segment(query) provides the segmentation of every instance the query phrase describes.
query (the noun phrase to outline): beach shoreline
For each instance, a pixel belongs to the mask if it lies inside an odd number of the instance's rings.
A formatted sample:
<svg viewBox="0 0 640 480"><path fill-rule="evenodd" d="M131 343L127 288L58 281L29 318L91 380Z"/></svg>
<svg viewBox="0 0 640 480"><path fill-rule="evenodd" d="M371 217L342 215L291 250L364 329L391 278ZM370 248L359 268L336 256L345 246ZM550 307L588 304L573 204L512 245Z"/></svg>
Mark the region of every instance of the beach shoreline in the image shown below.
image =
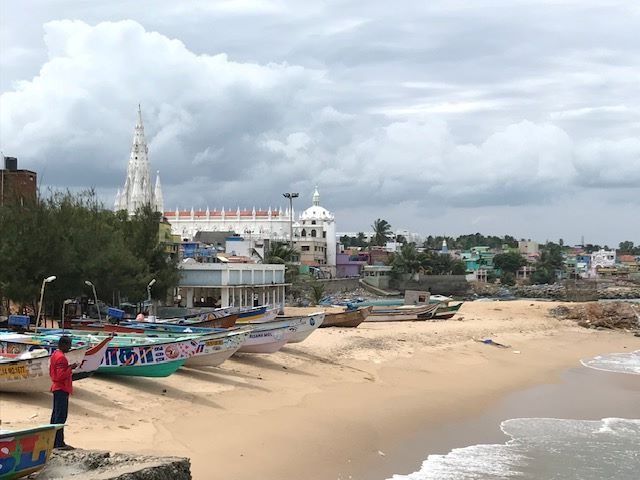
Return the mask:
<svg viewBox="0 0 640 480"><path fill-rule="evenodd" d="M512 393L537 385L558 384L566 370L580 366L580 359L601 354L639 350L640 339L627 333L584 329L568 321L559 321L548 313L558 302L509 301L505 302L466 302L455 319L439 322L364 323L356 329L320 329L302 344L290 345L274 355L238 355L217 368L186 369L164 379L116 378L97 377L77 382L71 404L67 437L70 442L84 448L99 448L144 454L190 456L194 478L273 479L385 479L396 473L418 470L425 457L424 447L410 448L411 441L429 426L441 426L474 418ZM1 395L0 416L7 428L49 420L50 395ZM471 339L490 338L511 348L501 348L476 342Z"/></svg>

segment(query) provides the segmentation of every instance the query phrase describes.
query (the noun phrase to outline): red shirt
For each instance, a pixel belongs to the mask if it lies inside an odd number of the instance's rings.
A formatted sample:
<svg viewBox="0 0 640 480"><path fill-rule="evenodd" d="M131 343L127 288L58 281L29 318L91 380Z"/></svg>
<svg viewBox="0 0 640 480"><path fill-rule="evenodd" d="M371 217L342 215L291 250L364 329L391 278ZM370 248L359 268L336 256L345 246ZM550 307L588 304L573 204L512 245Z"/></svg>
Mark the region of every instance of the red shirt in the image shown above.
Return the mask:
<svg viewBox="0 0 640 480"><path fill-rule="evenodd" d="M52 381L52 385L50 389L51 392L58 391L63 391L71 394L73 389L72 386L72 370L69 366L68 361L63 352L59 350L55 350L51 356L50 361L50 376Z"/></svg>

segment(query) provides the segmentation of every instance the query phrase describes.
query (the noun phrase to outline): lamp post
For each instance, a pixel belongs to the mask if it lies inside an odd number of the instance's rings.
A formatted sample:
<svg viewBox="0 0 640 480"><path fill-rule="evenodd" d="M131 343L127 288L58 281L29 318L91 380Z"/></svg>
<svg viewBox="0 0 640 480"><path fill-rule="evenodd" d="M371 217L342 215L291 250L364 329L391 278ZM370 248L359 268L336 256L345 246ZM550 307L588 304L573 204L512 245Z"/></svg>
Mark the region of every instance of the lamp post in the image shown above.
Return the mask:
<svg viewBox="0 0 640 480"><path fill-rule="evenodd" d="M66 329L65 328L65 322L66 306L75 302L76 301L72 299L68 299L64 301L62 306L61 321L62 330Z"/></svg>
<svg viewBox="0 0 640 480"><path fill-rule="evenodd" d="M149 282L147 286L148 300L150 306L150 310L152 309L151 298L151 287L156 283L156 279L154 278Z"/></svg>
<svg viewBox="0 0 640 480"><path fill-rule="evenodd" d="M41 313L42 311L42 306L44 294L46 284L56 280L57 277L53 275L43 279L42 285L41 287L40 298L37 317L36 322L36 333L39 326Z"/></svg>
<svg viewBox="0 0 640 480"><path fill-rule="evenodd" d="M86 285L91 287L93 291L95 304L97 310L99 322L101 322L101 316L98 303L98 300L95 287L93 283L89 280L85 280L85 282L84 282Z"/></svg>
<svg viewBox="0 0 640 480"><path fill-rule="evenodd" d="M290 215L290 248L293 249L293 212L292 203L294 198L298 198L300 194L291 192L286 192L288 193L283 193L283 196L289 200L290 207L289 211Z"/></svg>

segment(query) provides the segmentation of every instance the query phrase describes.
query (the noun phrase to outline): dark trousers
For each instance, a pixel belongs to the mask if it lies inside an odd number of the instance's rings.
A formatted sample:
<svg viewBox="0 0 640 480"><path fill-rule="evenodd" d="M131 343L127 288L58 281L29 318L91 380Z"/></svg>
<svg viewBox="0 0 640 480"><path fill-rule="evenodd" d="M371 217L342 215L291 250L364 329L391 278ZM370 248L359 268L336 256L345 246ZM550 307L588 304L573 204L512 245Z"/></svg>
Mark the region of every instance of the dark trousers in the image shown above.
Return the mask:
<svg viewBox="0 0 640 480"><path fill-rule="evenodd" d="M53 391L53 409L50 424L64 424L67 419L68 412L69 394L63 391ZM65 444L64 439L64 429L60 429L56 433L54 448L62 447Z"/></svg>

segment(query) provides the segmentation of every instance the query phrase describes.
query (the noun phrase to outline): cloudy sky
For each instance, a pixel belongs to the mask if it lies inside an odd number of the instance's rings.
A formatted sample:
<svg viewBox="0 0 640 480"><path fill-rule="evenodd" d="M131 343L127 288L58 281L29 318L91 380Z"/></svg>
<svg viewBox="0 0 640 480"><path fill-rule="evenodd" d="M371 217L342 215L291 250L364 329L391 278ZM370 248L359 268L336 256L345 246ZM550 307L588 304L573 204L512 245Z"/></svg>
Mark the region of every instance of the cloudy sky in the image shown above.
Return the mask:
<svg viewBox="0 0 640 480"><path fill-rule="evenodd" d="M0 145L4 154L19 157L20 167L37 170L43 185L75 188L94 186L109 206L124 180L138 101L142 106L153 169L160 170L167 208L282 206L282 191L300 191L299 207L310 204L313 187L319 185L323 205L336 213L339 231L366 230L376 217L386 218L393 226L425 234L458 234L476 232L565 241L616 244L625 238L640 243L640 3L627 0L523 0L337 1L267 0L207 1L119 0L101 1L1 1L0 6Z"/></svg>

